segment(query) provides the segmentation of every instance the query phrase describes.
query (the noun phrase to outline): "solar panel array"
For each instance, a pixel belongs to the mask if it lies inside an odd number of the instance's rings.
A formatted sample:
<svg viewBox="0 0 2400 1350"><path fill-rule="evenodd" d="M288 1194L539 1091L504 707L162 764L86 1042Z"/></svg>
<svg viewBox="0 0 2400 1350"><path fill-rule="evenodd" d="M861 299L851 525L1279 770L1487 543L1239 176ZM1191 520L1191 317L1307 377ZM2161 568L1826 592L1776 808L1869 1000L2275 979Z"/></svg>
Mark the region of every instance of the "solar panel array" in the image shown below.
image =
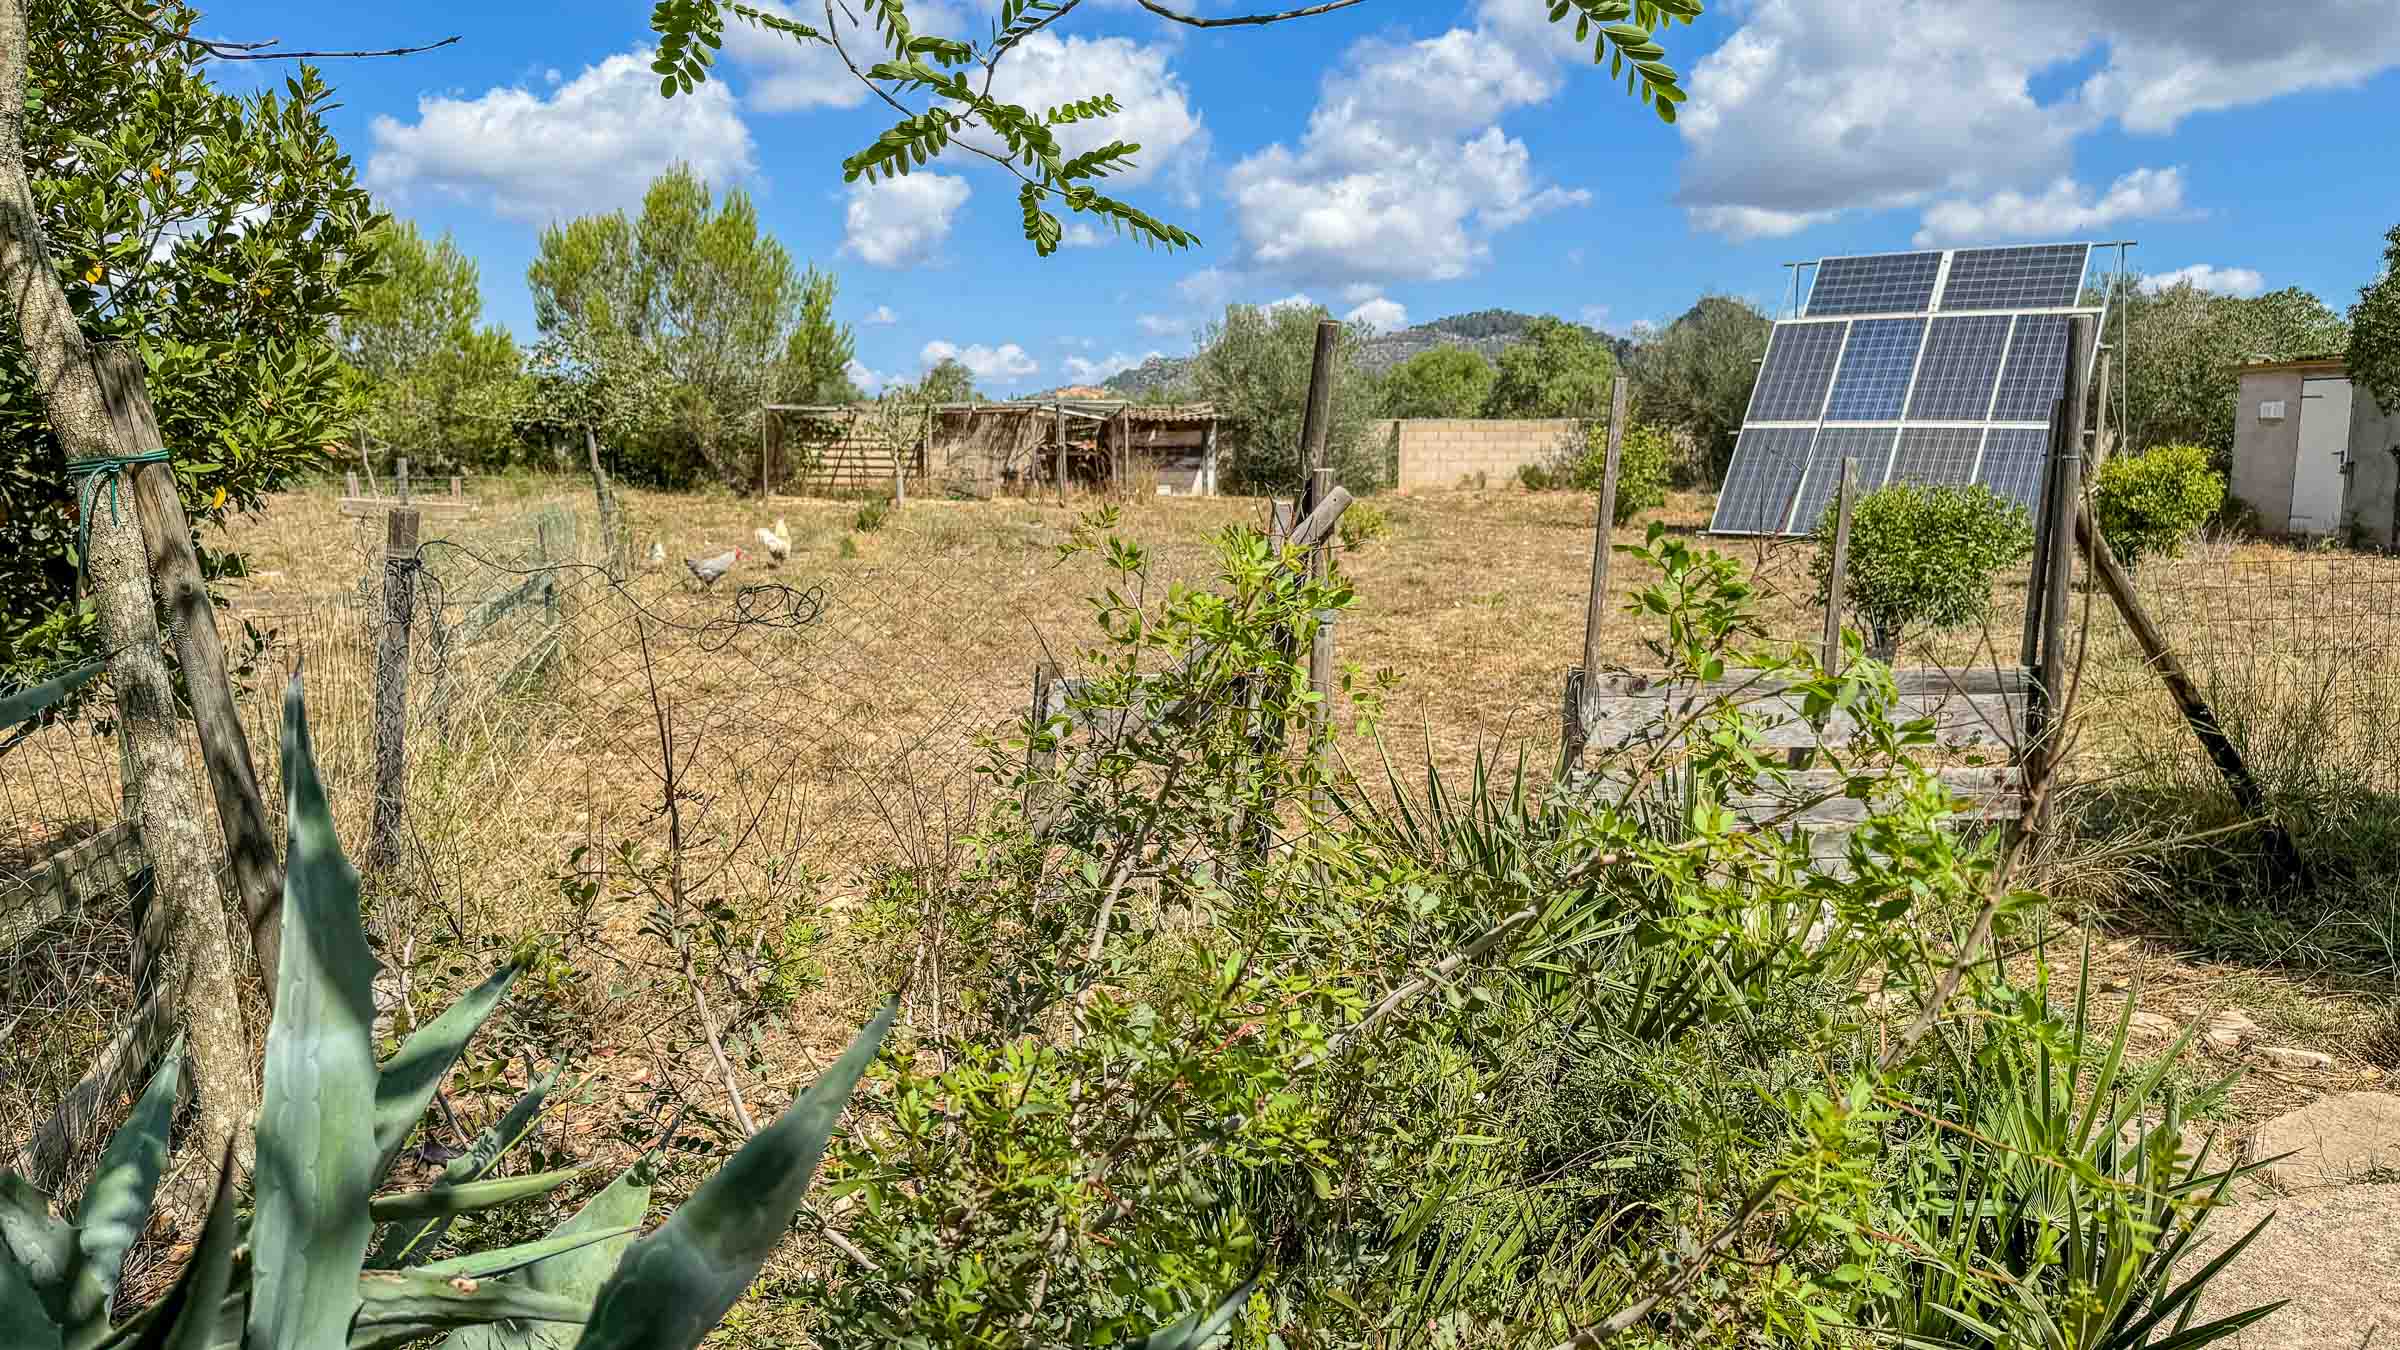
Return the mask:
<svg viewBox="0 0 2400 1350"><path fill-rule="evenodd" d="M2090 244L2056 244L1821 259L1799 315L1776 322L1710 529L1721 534L1802 534L1814 528L1835 494L1844 457L1858 459L1861 491L1892 483L1981 484L2036 511L2039 505L2051 407L2065 380L2071 314L2103 312L2083 299Z"/></svg>

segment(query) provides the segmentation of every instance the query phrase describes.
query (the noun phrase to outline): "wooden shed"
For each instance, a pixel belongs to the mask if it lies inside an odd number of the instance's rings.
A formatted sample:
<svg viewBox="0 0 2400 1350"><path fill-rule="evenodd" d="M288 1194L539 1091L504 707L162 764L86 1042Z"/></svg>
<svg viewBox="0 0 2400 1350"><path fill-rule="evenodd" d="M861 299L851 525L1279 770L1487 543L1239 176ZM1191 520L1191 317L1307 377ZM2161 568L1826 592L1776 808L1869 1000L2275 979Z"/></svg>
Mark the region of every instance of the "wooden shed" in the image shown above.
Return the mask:
<svg viewBox="0 0 2400 1350"><path fill-rule="evenodd" d="M758 480L763 494L838 495L889 490L902 475L916 491L984 497L1005 493L1033 495L1057 491L1061 479L1078 488L1180 495L1215 495L1217 418L1210 404L1139 404L1119 399L1056 399L930 404L907 410L883 404L765 406Z"/></svg>

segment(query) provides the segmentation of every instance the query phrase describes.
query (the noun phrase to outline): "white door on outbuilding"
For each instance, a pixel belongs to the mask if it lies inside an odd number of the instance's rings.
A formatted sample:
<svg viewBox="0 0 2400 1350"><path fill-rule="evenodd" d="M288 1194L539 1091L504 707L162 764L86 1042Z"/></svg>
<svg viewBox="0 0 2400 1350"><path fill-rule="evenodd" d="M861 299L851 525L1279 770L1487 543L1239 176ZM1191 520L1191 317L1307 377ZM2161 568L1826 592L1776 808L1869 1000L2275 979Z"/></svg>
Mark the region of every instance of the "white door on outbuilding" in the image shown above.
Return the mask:
<svg viewBox="0 0 2400 1350"><path fill-rule="evenodd" d="M2352 406L2351 382L2340 377L2304 380L2299 418L2297 459L2295 464L2289 530L2296 534L2333 534L2340 528L2345 466Z"/></svg>

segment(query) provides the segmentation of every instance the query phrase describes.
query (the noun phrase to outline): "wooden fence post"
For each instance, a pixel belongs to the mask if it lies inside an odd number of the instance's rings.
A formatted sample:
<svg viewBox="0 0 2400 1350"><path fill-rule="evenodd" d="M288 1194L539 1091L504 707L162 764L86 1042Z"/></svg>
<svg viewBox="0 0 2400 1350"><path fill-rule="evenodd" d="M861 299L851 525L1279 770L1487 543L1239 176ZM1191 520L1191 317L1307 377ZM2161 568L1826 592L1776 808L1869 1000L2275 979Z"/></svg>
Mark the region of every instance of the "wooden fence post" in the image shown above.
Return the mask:
<svg viewBox="0 0 2400 1350"><path fill-rule="evenodd" d="M367 859L370 867L390 867L400 856L399 837L405 814L407 679L409 660L409 634L418 561L418 512L401 506L388 512L383 582L384 616L377 651L375 678L376 712L376 789Z"/></svg>
<svg viewBox="0 0 2400 1350"><path fill-rule="evenodd" d="M1052 785L1046 781L1055 770L1057 746L1042 742L1053 690L1060 676L1060 669L1056 663L1046 660L1037 663L1034 669L1031 712L1032 734L1028 748L1024 816L1030 826L1038 822L1047 811Z"/></svg>
<svg viewBox="0 0 2400 1350"><path fill-rule="evenodd" d="M1063 506L1067 499L1067 487L1068 467L1066 422L1062 399L1053 403L1055 448L1054 459L1055 476L1059 502Z"/></svg>
<svg viewBox="0 0 2400 1350"><path fill-rule="evenodd" d="M1569 674L1563 709L1562 748L1562 775L1578 766L1588 743L1588 726L1594 718L1593 708L1597 688L1594 673L1601 667L1601 638L1609 591L1609 582L1623 434L1629 399L1628 381L1620 375L1613 384L1610 415L1605 441L1603 479L1596 507L1591 583L1587 599L1586 623L1580 666Z"/></svg>
<svg viewBox="0 0 2400 1350"><path fill-rule="evenodd" d="M345 471L346 496L356 498L360 496L359 479L357 471Z"/></svg>
<svg viewBox="0 0 2400 1350"><path fill-rule="evenodd" d="M128 472L148 549L153 580L174 620L174 638L232 875L271 1006L278 963L283 876L240 712L228 675L215 613L196 555L172 466L150 462ZM120 343L95 347L92 361L123 442L157 447L162 441L139 357Z"/></svg>
<svg viewBox="0 0 2400 1350"><path fill-rule="evenodd" d="M409 459L405 456L398 456L396 462L396 500L404 505L410 501L410 484Z"/></svg>
<svg viewBox="0 0 2400 1350"><path fill-rule="evenodd" d="M1319 782L1313 794L1313 803L1321 813L1329 803L1323 782L1331 767L1330 718L1334 666L1336 610L1317 610L1310 648L1309 675L1311 691L1318 697L1311 710L1311 741ZM1310 568L1312 580L1322 583L1330 577L1334 536L1329 535L1312 546ZM1332 468L1320 464L1311 472L1311 502L1322 503L1331 493Z"/></svg>
<svg viewBox="0 0 2400 1350"><path fill-rule="evenodd" d="M596 435L588 423L583 429L589 467L595 491L605 570L612 580L622 582L626 574L617 508L612 486L605 475L598 453Z"/></svg>

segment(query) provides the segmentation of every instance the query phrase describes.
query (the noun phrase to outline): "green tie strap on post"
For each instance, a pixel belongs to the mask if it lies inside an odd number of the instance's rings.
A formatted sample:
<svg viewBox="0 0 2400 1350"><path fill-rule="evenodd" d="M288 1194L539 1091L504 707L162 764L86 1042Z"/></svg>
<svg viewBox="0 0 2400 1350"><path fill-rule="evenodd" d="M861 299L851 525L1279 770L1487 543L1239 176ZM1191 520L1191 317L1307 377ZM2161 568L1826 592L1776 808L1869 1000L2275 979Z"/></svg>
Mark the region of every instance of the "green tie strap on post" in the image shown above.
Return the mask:
<svg viewBox="0 0 2400 1350"><path fill-rule="evenodd" d="M110 499L109 503L112 522L118 519L119 481L122 470L152 463L167 463L171 458L171 451L161 448L135 454L103 456L70 461L66 467L70 483L74 485L78 516L77 569L79 582L87 568L91 522L102 477L106 476Z"/></svg>

